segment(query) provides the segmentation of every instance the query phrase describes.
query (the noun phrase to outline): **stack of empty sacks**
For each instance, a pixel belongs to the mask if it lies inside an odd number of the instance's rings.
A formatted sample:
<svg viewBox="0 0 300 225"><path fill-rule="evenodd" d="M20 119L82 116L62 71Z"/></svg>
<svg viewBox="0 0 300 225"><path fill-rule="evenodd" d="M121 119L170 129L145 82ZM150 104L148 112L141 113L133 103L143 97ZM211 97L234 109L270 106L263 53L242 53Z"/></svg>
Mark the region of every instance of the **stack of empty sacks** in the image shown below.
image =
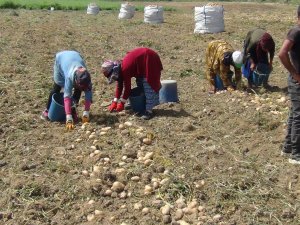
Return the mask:
<svg viewBox="0 0 300 225"><path fill-rule="evenodd" d="M195 7L195 26L194 33L198 33L202 34L207 33L217 33L222 32L225 30L224 25L224 9L222 5L220 5L213 3L209 3L204 6L199 7Z"/></svg>
<svg viewBox="0 0 300 225"><path fill-rule="evenodd" d="M153 5L149 5L144 8L144 22L147 23L156 23L154 24L162 23L164 22L163 13L163 7L161 6Z"/></svg>
<svg viewBox="0 0 300 225"><path fill-rule="evenodd" d="M120 12L119 13L118 18L121 19L129 19L133 18L133 17L135 13L135 6L128 3L123 3L125 4L121 4Z"/></svg>
<svg viewBox="0 0 300 225"><path fill-rule="evenodd" d="M100 8L98 7L96 3L90 3L87 8L87 14L92 15L96 15L100 12Z"/></svg>

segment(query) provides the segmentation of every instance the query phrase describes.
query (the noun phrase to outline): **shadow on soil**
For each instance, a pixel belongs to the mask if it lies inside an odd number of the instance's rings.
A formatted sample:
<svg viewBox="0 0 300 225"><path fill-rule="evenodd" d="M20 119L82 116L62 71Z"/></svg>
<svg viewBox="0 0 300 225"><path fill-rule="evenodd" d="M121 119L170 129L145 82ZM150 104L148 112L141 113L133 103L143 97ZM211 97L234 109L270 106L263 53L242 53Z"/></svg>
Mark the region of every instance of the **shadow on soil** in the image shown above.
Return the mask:
<svg viewBox="0 0 300 225"><path fill-rule="evenodd" d="M181 109L178 111L179 110L165 109L155 109L155 116L158 117L173 117L177 118L182 117L191 117L192 115L185 111L186 110Z"/></svg>
<svg viewBox="0 0 300 225"><path fill-rule="evenodd" d="M94 122L98 125L105 125L110 126L115 124L119 122L119 121L118 117L114 114L93 114L91 120L93 122Z"/></svg>

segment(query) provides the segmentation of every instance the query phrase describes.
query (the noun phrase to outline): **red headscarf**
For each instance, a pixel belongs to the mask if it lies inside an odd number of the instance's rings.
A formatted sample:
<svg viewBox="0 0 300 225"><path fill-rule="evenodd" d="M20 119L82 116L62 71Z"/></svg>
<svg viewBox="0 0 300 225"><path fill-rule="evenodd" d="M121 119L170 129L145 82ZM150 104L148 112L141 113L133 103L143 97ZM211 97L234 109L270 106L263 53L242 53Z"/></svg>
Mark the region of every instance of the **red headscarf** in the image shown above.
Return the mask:
<svg viewBox="0 0 300 225"><path fill-rule="evenodd" d="M267 50L270 54L270 58L273 59L275 50L275 43L271 35L267 33L265 33L262 37L257 45L256 52L258 61L260 61L260 60L266 53L263 49Z"/></svg>

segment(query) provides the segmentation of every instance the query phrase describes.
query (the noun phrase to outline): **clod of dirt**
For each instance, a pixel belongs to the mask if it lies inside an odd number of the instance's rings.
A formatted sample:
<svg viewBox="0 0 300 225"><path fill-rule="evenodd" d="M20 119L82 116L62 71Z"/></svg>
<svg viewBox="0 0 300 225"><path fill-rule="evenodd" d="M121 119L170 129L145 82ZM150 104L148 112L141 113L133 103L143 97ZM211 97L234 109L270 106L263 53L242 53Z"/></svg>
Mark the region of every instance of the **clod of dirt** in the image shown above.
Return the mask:
<svg viewBox="0 0 300 225"><path fill-rule="evenodd" d="M177 209L175 213L174 218L175 220L179 220L183 218L182 217L184 216L184 213L182 209Z"/></svg>
<svg viewBox="0 0 300 225"><path fill-rule="evenodd" d="M125 191L121 191L123 192L119 193L119 195L118 195L120 199L124 199L127 198L127 193Z"/></svg>
<svg viewBox="0 0 300 225"><path fill-rule="evenodd" d="M185 124L182 129L183 132L187 132L192 131L196 129L192 124Z"/></svg>
<svg viewBox="0 0 300 225"><path fill-rule="evenodd" d="M283 219L291 219L295 217L295 213L293 212L289 209L284 209L281 216L282 216Z"/></svg>
<svg viewBox="0 0 300 225"><path fill-rule="evenodd" d="M5 167L3 166L7 165L7 162L2 160L0 160L0 167Z"/></svg>
<svg viewBox="0 0 300 225"><path fill-rule="evenodd" d="M163 218L163 223L166 224L167 224L171 223L172 219L170 215L164 215Z"/></svg>
<svg viewBox="0 0 300 225"><path fill-rule="evenodd" d="M124 148L126 149L122 149L123 156L124 155L128 157L126 158L130 158L135 159L137 158L137 153L134 149L130 149Z"/></svg>
<svg viewBox="0 0 300 225"><path fill-rule="evenodd" d="M141 200L140 202L134 204L134 209L137 210L141 210L143 207Z"/></svg>
<svg viewBox="0 0 300 225"><path fill-rule="evenodd" d="M152 201L152 204L155 208L160 209L163 205L163 201L158 199L156 199Z"/></svg>
<svg viewBox="0 0 300 225"><path fill-rule="evenodd" d="M141 174L143 175L141 177L143 182L145 183L149 183L151 181L152 175L150 173L146 172Z"/></svg>
<svg viewBox="0 0 300 225"><path fill-rule="evenodd" d="M19 14L15 11L14 10L10 12L10 15L13 16L19 16Z"/></svg>
<svg viewBox="0 0 300 225"><path fill-rule="evenodd" d="M21 166L21 170L24 171L33 169L37 167L37 165L35 164L25 164Z"/></svg>

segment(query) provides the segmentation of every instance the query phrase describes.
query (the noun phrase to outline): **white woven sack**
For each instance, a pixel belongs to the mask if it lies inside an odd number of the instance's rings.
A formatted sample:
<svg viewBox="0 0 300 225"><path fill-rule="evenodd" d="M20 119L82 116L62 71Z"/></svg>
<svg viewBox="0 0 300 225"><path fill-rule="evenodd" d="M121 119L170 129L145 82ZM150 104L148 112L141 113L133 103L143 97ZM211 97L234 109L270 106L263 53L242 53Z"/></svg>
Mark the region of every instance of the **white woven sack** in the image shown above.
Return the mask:
<svg viewBox="0 0 300 225"><path fill-rule="evenodd" d="M94 3L90 3L87 8L87 14L94 15L98 14L100 10L100 8Z"/></svg>
<svg viewBox="0 0 300 225"><path fill-rule="evenodd" d="M163 7L161 6L153 5L149 5L144 8L144 22L147 23L162 23L164 22L163 13Z"/></svg>
<svg viewBox="0 0 300 225"><path fill-rule="evenodd" d="M131 5L127 3L123 4L121 4L120 12L119 13L118 18L121 19L130 19L134 16L135 12L135 6Z"/></svg>
<svg viewBox="0 0 300 225"><path fill-rule="evenodd" d="M224 10L223 6L204 6L202 7L195 7L195 26L194 33L202 33L200 34L209 33L215 33L222 32L225 30L224 25Z"/></svg>

